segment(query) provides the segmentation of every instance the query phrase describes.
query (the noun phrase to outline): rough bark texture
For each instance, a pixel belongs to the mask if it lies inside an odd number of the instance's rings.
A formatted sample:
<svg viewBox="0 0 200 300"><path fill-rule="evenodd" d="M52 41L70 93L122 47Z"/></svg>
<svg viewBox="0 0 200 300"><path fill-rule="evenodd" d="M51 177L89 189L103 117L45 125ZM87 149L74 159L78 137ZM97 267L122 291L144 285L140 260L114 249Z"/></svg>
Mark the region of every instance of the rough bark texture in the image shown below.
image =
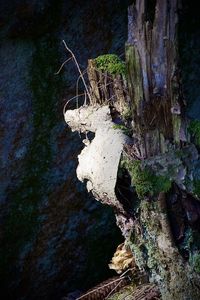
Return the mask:
<svg viewBox="0 0 200 300"><path fill-rule="evenodd" d="M96 63L94 59L90 59L89 61L88 59L88 65L87 72L90 85L90 91L92 98L92 105L101 104L114 105L118 112L122 112L124 108L125 104L127 100L127 92L126 83L124 80L123 76L121 74L117 74L113 75L108 73L107 71L103 72L102 71L97 69Z"/></svg>
<svg viewBox="0 0 200 300"><path fill-rule="evenodd" d="M199 165L199 156L197 148L190 141L187 132L187 121L184 114L186 104L183 98L180 75L178 67L177 30L178 16L177 18L178 1L154 1L136 0L134 5L129 8L129 35L126 50L128 93L124 93L127 81L119 75L112 75L106 72L99 72L96 68L95 60L89 60L88 73L92 98L92 105L110 105L112 120L123 126L130 126L130 115L124 117L124 110L130 103L131 111L133 138L132 143L125 145L123 155L119 167L118 180L124 183L127 179L129 173L131 181L127 186L130 190L134 188L138 195L138 199L130 194L126 197L104 196L100 187L96 186L94 193L97 199L101 198L101 202L114 207L118 223L125 238L125 244L131 248L138 268L147 274L150 282L156 283L160 290L162 299L167 300L171 299L184 300L188 299L195 300L200 299L200 265L199 244L200 237L198 231L200 224L200 202L194 186L194 175L196 166ZM76 129L83 126L91 131L91 125L87 118L81 119L74 118ZM133 290L127 299L133 299ZM100 141L101 137L96 132L96 136ZM92 179L88 175L81 178ZM119 207L124 209L119 214ZM86 107L86 111L90 111L90 107ZM96 124L97 119L93 114ZM117 191L117 180L115 189Z"/></svg>
<svg viewBox="0 0 200 300"><path fill-rule="evenodd" d="M128 83L132 109L135 144L143 164L152 164L151 166L157 174L156 165L161 164L165 154L169 157L174 150L184 147L188 139L186 129L186 123L184 115L184 105L178 68L177 41L177 21L178 1L146 1L142 0L129 7L129 35L126 47L126 54L128 70ZM159 196L140 201L138 219L139 235L138 228L134 230L130 243L140 270L145 269L149 274L150 280L157 283L161 291L162 299L199 299L200 295L199 284L199 276L188 262L180 253L177 247L177 240L184 236L181 226L184 222L188 223L188 219L181 222L179 216L173 225L178 228L180 236L175 238L169 219L169 211L173 201L166 199L165 192L160 192ZM186 168L185 172L180 172L183 179L190 168ZM175 189L171 193L171 197L177 197ZM166 177L171 178L170 171ZM163 169L168 165L166 160ZM171 181L177 181L173 177ZM175 210L177 215L177 206Z"/></svg>
<svg viewBox="0 0 200 300"><path fill-rule="evenodd" d="M182 115L184 107L180 86L179 72L177 66L177 42L176 37L177 15L177 1L149 1L150 4L144 1L136 1L137 4L129 7L129 31L128 41L126 45L126 55L128 68L129 88L132 101L132 106L134 122L135 137L138 141L138 146L140 149L142 157L148 157L160 153L168 151L168 142L174 141L178 146L181 141L186 141L186 135L183 126L183 117Z"/></svg>

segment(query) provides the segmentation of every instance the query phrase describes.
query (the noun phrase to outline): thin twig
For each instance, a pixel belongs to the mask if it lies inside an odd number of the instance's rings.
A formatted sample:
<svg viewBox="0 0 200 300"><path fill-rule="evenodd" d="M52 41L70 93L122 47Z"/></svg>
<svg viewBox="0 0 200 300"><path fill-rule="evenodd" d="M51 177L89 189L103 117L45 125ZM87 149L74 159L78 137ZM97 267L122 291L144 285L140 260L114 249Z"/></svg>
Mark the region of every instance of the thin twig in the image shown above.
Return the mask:
<svg viewBox="0 0 200 300"><path fill-rule="evenodd" d="M91 95L90 95L87 85L83 76L77 60L74 54L68 47L66 44L66 43L63 39L63 43L65 47L71 54L73 58L78 70L82 80L87 94L90 101L91 104L92 102Z"/></svg>
<svg viewBox="0 0 200 300"><path fill-rule="evenodd" d="M77 95L76 101L77 107L78 109L78 89L79 81L81 77L81 76L80 74L76 82L76 97ZM87 71L87 69L85 69L82 73L84 76Z"/></svg>
<svg viewBox="0 0 200 300"><path fill-rule="evenodd" d="M134 270L136 268L130 268L128 269L120 275L120 278L123 279L127 277L129 278L129 276L126 276L124 275L130 271ZM113 294L112 293L116 290L119 285L120 285L121 281L111 290L111 291L107 296L105 299L105 300L108 299L109 296Z"/></svg>
<svg viewBox="0 0 200 300"><path fill-rule="evenodd" d="M66 63L72 59L72 57L70 57L70 58L63 62L60 68L59 69L54 75L58 75Z"/></svg>
<svg viewBox="0 0 200 300"><path fill-rule="evenodd" d="M119 282L109 293L106 297L105 300L108 299L109 296L112 295L112 294L117 288L120 284L122 280L120 281Z"/></svg>
<svg viewBox="0 0 200 300"><path fill-rule="evenodd" d="M70 102L78 96L78 97L81 96L85 95L85 93L80 93L82 94L79 94L69 99L65 104L63 108L63 115L65 115L66 109L67 106L69 102Z"/></svg>
<svg viewBox="0 0 200 300"><path fill-rule="evenodd" d="M88 105L87 104L87 98L86 91L84 91L85 97L84 102L84 106Z"/></svg>
<svg viewBox="0 0 200 300"><path fill-rule="evenodd" d="M106 87L113 84L113 77L108 75L106 75L108 74L101 71L96 68L94 68L96 72L100 73L104 76L107 76L108 79L110 79L112 80L105 85ZM122 79L117 79L121 84L122 82L122 89L125 94L127 94L127 89L123 87L124 80ZM100 78L97 82L98 87L101 89L102 89L101 84L102 86L101 80Z"/></svg>
<svg viewBox="0 0 200 300"><path fill-rule="evenodd" d="M106 284L96 288L97 289L94 289L90 291L76 299L77 300L83 299L84 297L89 295L95 291L101 290L102 288L106 288L105 287L110 285L115 282L120 281L121 283L122 279L124 279L128 276L123 276L125 277L120 277Z"/></svg>
<svg viewBox="0 0 200 300"><path fill-rule="evenodd" d="M129 272L133 271L134 269L135 271L135 267L131 268L129 268L120 275L120 277L124 277L126 273L127 274Z"/></svg>

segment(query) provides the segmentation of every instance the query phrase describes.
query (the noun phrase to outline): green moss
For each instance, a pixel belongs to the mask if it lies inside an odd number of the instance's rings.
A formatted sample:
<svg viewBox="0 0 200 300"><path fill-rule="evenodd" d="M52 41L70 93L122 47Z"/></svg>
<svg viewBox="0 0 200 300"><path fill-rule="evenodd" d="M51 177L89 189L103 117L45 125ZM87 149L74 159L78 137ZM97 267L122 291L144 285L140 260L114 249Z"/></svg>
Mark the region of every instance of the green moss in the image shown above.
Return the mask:
<svg viewBox="0 0 200 300"><path fill-rule="evenodd" d="M194 253L194 254L190 256L190 263L192 266L195 272L200 273L200 253Z"/></svg>
<svg viewBox="0 0 200 300"><path fill-rule="evenodd" d="M164 192L168 192L170 190L171 186L171 181L165 176L155 176L154 179L154 189L155 193Z"/></svg>
<svg viewBox="0 0 200 300"><path fill-rule="evenodd" d="M182 150L180 149L179 149L175 151L175 154L177 158L182 158L184 154Z"/></svg>
<svg viewBox="0 0 200 300"><path fill-rule="evenodd" d="M146 268L146 265L149 269L154 270L158 268L158 262L160 259L160 255L159 250L155 242L159 232L160 228L160 223L157 218L157 214L153 213L158 211L158 206L156 202L149 202L145 200L140 200L140 216L142 216L141 220L143 225L140 227L141 233L139 236L136 232L133 232L131 237L129 243L130 248L134 254L135 259L137 265L141 270Z"/></svg>
<svg viewBox="0 0 200 300"><path fill-rule="evenodd" d="M167 177L163 176L156 176L156 175L152 173L152 171L146 168L142 169L141 165L141 161L131 161L125 160L122 165L129 171L132 181L133 186L135 186L136 192L139 198L143 198L146 196L150 196L157 195L160 191L167 192L171 187L171 182Z"/></svg>
<svg viewBox="0 0 200 300"><path fill-rule="evenodd" d="M158 250L156 246L155 247L155 243L153 246L152 240L151 242L146 243L146 247L148 252L148 258L147 265L149 269L156 269L158 264Z"/></svg>
<svg viewBox="0 0 200 300"><path fill-rule="evenodd" d="M198 120L194 120L190 122L189 128L188 128L190 133L191 133L195 140L196 145L200 146L200 121Z"/></svg>
<svg viewBox="0 0 200 300"><path fill-rule="evenodd" d="M126 69L125 64L117 55L113 54L106 54L100 56L95 59L97 69L98 69L103 72L107 72L110 74L114 75L119 74L123 75L126 73Z"/></svg>
<svg viewBox="0 0 200 300"><path fill-rule="evenodd" d="M181 121L180 116L174 115L173 115L172 119L173 127L173 131L174 141L177 143L181 142L180 141L180 135Z"/></svg>
<svg viewBox="0 0 200 300"><path fill-rule="evenodd" d="M141 101L143 98L143 83L141 72L141 67L140 58L137 50L135 46L130 44L126 44L126 50L125 48L126 55L127 75L128 88L130 95L131 101L131 105L133 110L137 110L140 106L141 105Z"/></svg>
<svg viewBox="0 0 200 300"><path fill-rule="evenodd" d="M113 129L121 129L119 130L123 131L123 133L129 136L131 135L132 131L132 130L128 128L124 125L115 124L114 126L113 124Z"/></svg>
<svg viewBox="0 0 200 300"><path fill-rule="evenodd" d="M130 107L129 106L125 106L122 113L122 118L125 120L132 119L132 112Z"/></svg>
<svg viewBox="0 0 200 300"><path fill-rule="evenodd" d="M200 180L194 180L193 184L194 186L194 192L199 198L200 196Z"/></svg>
<svg viewBox="0 0 200 300"><path fill-rule="evenodd" d="M185 231L184 238L184 239L180 246L181 251L182 249L187 251L191 251L193 243L194 243L193 230L190 228L189 228Z"/></svg>
<svg viewBox="0 0 200 300"><path fill-rule="evenodd" d="M143 256L143 252L139 245L138 245L135 243L131 244L131 248L130 246L132 253L133 251L135 261L137 266L138 266L138 268L142 270L144 268L145 264L145 260Z"/></svg>
<svg viewBox="0 0 200 300"><path fill-rule="evenodd" d="M121 291L114 293L116 291L113 291L113 292L114 294L105 299L110 300L125 300L123 299L129 300L133 298L131 296L135 289L136 285L134 283L130 283L132 284L120 289L120 290Z"/></svg>
<svg viewBox="0 0 200 300"><path fill-rule="evenodd" d="M163 277L165 272L164 267L165 269L165 258L162 251L161 252L157 244L157 239L160 234L162 230L161 226L160 225L160 217L161 217L160 213L163 214L163 212L159 212L159 208L158 203L157 201L153 201L149 202L144 200L141 201L140 210L141 222L142 226L143 238L143 253L145 253L145 255L146 265L151 272L152 277L156 276L157 273L159 273L162 279Z"/></svg>
<svg viewBox="0 0 200 300"><path fill-rule="evenodd" d="M141 271L144 267L146 263L145 261L143 247L144 241L142 235L138 235L134 232L133 232L130 238L126 240L126 246L127 244L129 248L130 247L131 250L134 255L134 258L136 262L136 264Z"/></svg>
<svg viewBox="0 0 200 300"><path fill-rule="evenodd" d="M139 198L141 198L145 197L145 195L151 194L153 189L153 187L152 183L150 179L150 173L147 171L143 171L141 168L141 162L139 161L132 161L134 162L125 161L125 166L129 172L131 177L132 183L134 185Z"/></svg>
<svg viewBox="0 0 200 300"><path fill-rule="evenodd" d="M193 259L196 253L199 253L200 245L200 234L199 230L195 230L190 227L188 227L184 234L184 239L180 246L180 250L188 253L190 258L189 259L190 264L192 265L194 264Z"/></svg>

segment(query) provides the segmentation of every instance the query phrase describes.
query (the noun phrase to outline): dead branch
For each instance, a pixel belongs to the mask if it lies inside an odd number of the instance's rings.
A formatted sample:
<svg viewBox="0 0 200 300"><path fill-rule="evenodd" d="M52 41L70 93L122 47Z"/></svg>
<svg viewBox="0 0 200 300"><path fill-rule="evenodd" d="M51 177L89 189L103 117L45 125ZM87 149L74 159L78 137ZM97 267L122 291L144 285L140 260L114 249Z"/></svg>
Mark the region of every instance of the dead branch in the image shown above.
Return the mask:
<svg viewBox="0 0 200 300"><path fill-rule="evenodd" d="M81 79L81 75L80 74L76 82L76 93L77 99L76 97L77 109L78 107L78 90L79 80ZM83 77L87 71L87 69L85 69L82 73ZM86 103L86 100L85 101Z"/></svg>
<svg viewBox="0 0 200 300"><path fill-rule="evenodd" d="M78 95L78 97L81 96L85 95L85 91L84 93L79 94L69 99L65 104L63 108L63 114L64 116L66 112L66 108L69 102L71 102L73 99L77 98Z"/></svg>
<svg viewBox="0 0 200 300"><path fill-rule="evenodd" d="M72 59L72 57L70 57L70 58L63 62L60 68L59 69L54 75L58 75L66 63Z"/></svg>
<svg viewBox="0 0 200 300"><path fill-rule="evenodd" d="M110 297L108 296L110 296L115 292L113 291L117 291L116 290L121 283L121 281L119 281L119 282L109 293L105 299L106 300Z"/></svg>
<svg viewBox="0 0 200 300"><path fill-rule="evenodd" d="M86 83L80 68L77 60L74 54L68 47L65 41L63 39L63 43L67 51L70 52L70 53L72 56L76 65L81 78L85 88L87 94L90 101L90 103L92 103L92 99Z"/></svg>
<svg viewBox="0 0 200 300"><path fill-rule="evenodd" d="M98 286L95 288L89 291L78 298L75 300L95 299L91 297L95 295L98 296L98 294L104 291L105 291L107 295L106 297L108 296L108 292L107 289L110 288L113 290L116 290L118 286L122 287L121 285L125 286L128 278L128 276L123 276L125 277L120 277L116 279L109 281L109 282L102 285ZM100 294L101 299L102 299L106 299L104 294L103 298L102 298ZM98 299L97 297L96 299Z"/></svg>

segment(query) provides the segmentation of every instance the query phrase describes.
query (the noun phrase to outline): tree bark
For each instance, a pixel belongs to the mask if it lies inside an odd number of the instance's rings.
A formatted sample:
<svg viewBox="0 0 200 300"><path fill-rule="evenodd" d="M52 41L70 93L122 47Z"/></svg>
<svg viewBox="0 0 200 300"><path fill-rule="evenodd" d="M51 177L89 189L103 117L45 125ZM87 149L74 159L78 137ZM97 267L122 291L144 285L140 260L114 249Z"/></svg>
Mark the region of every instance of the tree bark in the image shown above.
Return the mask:
<svg viewBox="0 0 200 300"><path fill-rule="evenodd" d="M81 181L87 180L89 188L96 199L113 207L118 224L125 239L125 245L130 248L133 253L137 266L142 273L146 273L150 281L158 285L163 300L195 300L200 299L200 232L200 200L196 194L193 180L196 166L200 165L198 150L195 145L191 143L187 130L188 122L185 116L185 110L186 104L183 97L180 72L178 65L178 42L177 37L178 15L178 0L136 0L134 5L129 7L128 16L128 41L126 45L126 54L127 76L126 81L121 74L110 74L96 69L95 60L88 60L88 72L90 100L90 105L65 113L65 120L72 129L84 132L91 131L95 133L95 137L90 145L89 141L79 157L79 165L77 173ZM132 140L128 139L123 151L123 145L127 140L123 137L123 144L119 139L124 128L133 130ZM109 185L110 171L115 171L113 184ZM118 151L113 155L116 146L120 146ZM129 104L131 108L129 112L125 113ZM119 163L122 151L121 166ZM117 178L118 166L120 170ZM105 111L103 115L98 112Z"/></svg>
<svg viewBox="0 0 200 300"><path fill-rule="evenodd" d="M178 19L177 15L178 5L177 1L149 1L152 7L149 13L150 8L146 1L136 1L135 5L129 7L129 26L128 30L129 34L126 46L126 59L128 68L129 90L131 97L135 132L135 136L138 140L141 153L144 158L160 153L165 153L168 149L168 140L179 147L181 141L185 142L187 138L184 125L184 105L180 82L179 71L177 65L178 61L177 48L177 23Z"/></svg>
<svg viewBox="0 0 200 300"><path fill-rule="evenodd" d="M129 7L128 19L128 41L126 45L126 59L128 71L128 85L132 111L134 136L134 141L142 162L152 159L178 149L182 149L190 142L187 132L187 122L184 114L185 108L182 91L180 73L178 66L177 28L178 20L178 1L174 0L164 1L160 0L154 1L136 0L135 4ZM169 212L172 208L172 199L177 199L177 190L175 186L167 193L161 192L156 196L140 200L139 212L135 213L140 230L134 229L129 243L135 256L137 264L141 270L146 270L149 275L150 280L157 283L160 289L163 299L200 299L199 276L195 271L188 259L183 256L178 245L178 240L185 236L189 221L178 216L174 225L178 229L180 236L175 236L169 217ZM173 215L179 214L177 206ZM183 197L180 206L182 210ZM191 252L187 255L191 258ZM182 211L182 215L187 212ZM187 191L185 194L187 199Z"/></svg>
<svg viewBox="0 0 200 300"><path fill-rule="evenodd" d="M88 66L87 71L90 87L90 92L92 100L91 106L92 105L96 105L96 104L113 106L113 104L115 108L118 112L122 112L124 108L126 102L127 96L127 90L126 85L121 74L115 74L117 75L110 74L107 72L101 72L103 71L97 69L96 64L94 59L89 59L88 62Z"/></svg>

